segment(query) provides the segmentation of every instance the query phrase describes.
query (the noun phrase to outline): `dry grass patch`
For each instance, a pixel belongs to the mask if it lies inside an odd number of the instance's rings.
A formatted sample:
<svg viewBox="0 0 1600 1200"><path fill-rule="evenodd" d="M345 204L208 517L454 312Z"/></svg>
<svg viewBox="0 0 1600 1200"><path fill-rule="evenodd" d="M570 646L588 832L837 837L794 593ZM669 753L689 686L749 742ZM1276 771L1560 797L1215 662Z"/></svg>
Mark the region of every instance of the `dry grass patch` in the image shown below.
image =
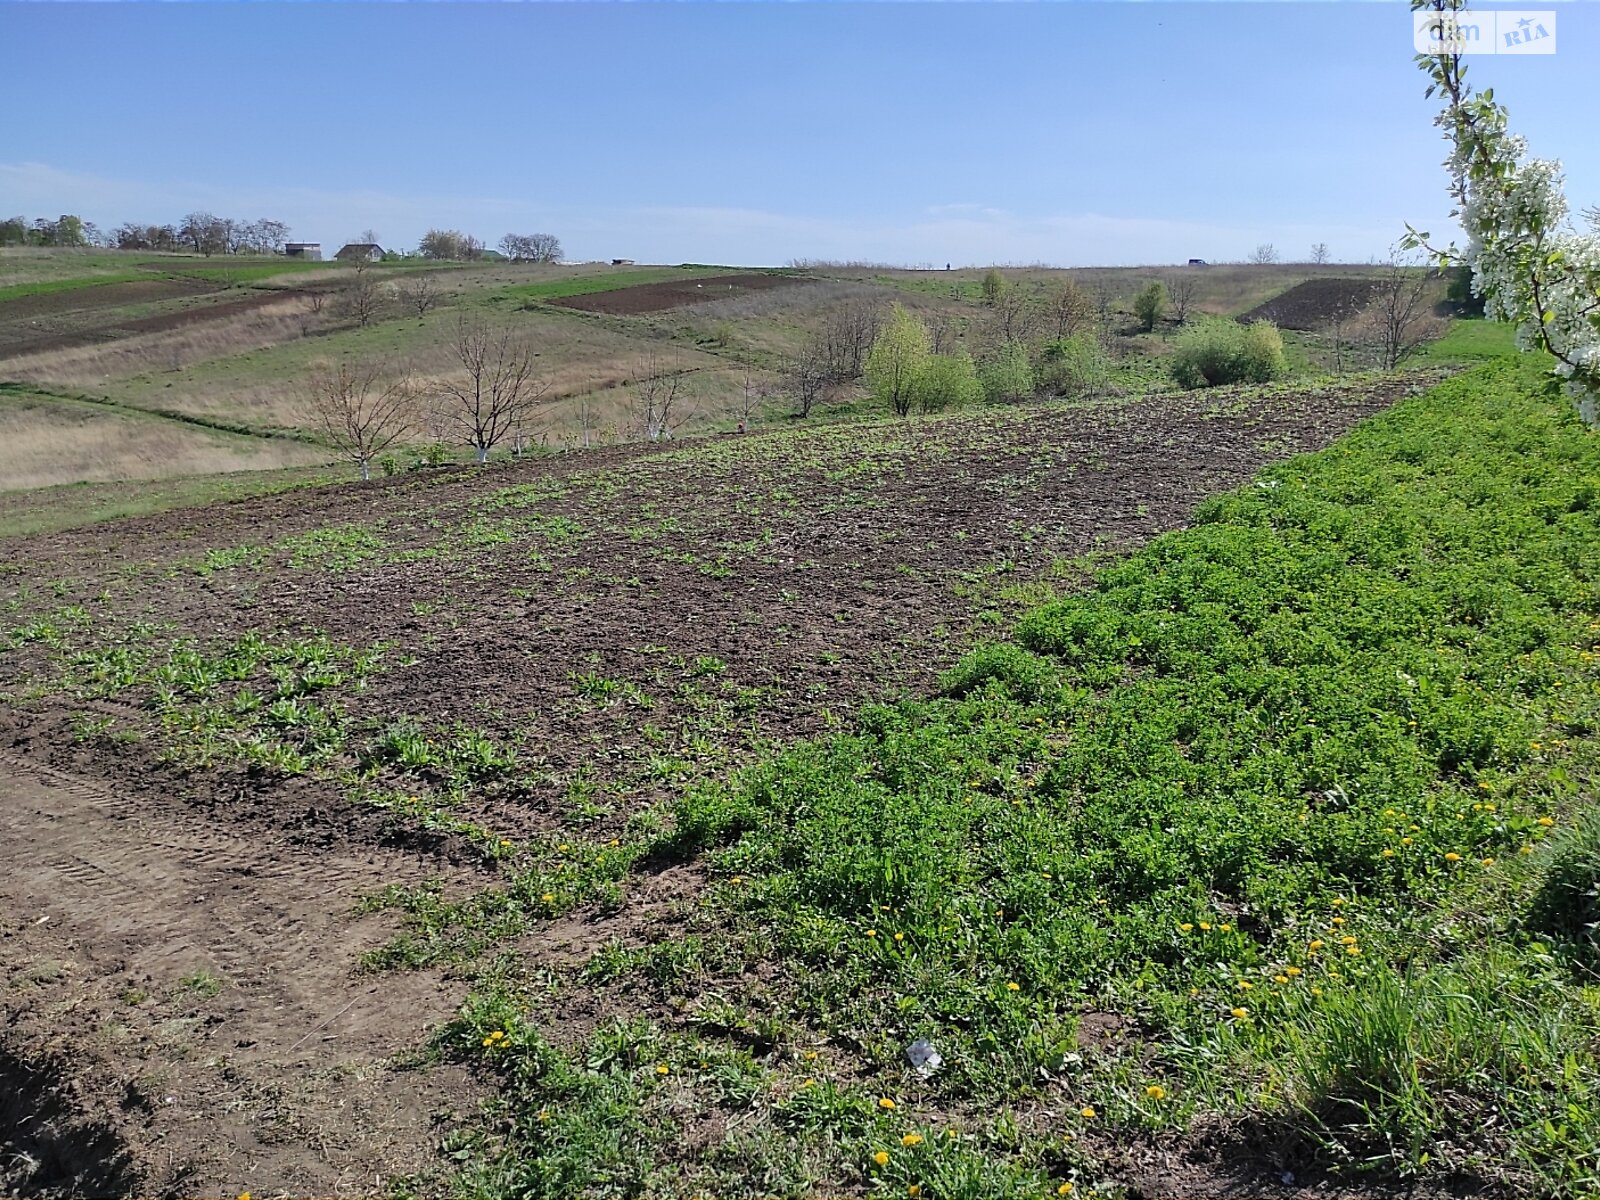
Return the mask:
<svg viewBox="0 0 1600 1200"><path fill-rule="evenodd" d="M210 431L159 418L127 415L90 404L24 395L0 394L0 492L88 481L149 480L181 476L311 465L329 461L327 450L286 440L249 438Z"/></svg>

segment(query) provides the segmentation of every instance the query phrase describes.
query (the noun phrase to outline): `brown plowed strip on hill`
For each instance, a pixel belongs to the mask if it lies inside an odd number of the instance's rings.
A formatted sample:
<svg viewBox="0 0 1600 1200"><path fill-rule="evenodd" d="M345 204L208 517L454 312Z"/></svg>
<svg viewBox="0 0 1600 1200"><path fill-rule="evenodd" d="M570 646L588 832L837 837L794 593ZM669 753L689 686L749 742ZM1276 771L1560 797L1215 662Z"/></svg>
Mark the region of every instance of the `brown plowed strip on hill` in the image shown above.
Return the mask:
<svg viewBox="0 0 1600 1200"><path fill-rule="evenodd" d="M1244 314L1238 319L1243 322L1270 321L1281 328L1302 331L1314 331L1338 319L1353 317L1371 302L1379 281L1372 278L1327 278L1308 280L1295 286Z"/></svg>
<svg viewBox="0 0 1600 1200"><path fill-rule="evenodd" d="M646 284L554 300L551 304L586 311L616 315L635 315L669 310L738 296L750 292L771 290L806 282L802 277L771 274L735 274Z"/></svg>
<svg viewBox="0 0 1600 1200"><path fill-rule="evenodd" d="M116 319L89 328L57 333L30 334L25 326L4 324L4 316L0 313L0 358L90 345L140 334L164 332L254 311L304 293L293 289L273 289L254 292L237 299L207 303L138 318ZM130 284L124 286L137 287L145 285Z"/></svg>

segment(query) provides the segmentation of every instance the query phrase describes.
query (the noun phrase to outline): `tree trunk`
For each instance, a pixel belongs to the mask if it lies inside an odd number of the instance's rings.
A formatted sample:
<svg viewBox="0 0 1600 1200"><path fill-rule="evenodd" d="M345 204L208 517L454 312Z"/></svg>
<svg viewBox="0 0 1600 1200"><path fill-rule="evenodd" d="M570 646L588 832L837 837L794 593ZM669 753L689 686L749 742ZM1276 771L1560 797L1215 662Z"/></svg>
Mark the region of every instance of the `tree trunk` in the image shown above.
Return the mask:
<svg viewBox="0 0 1600 1200"><path fill-rule="evenodd" d="M367 482L370 478L370 461L364 458L359 461L360 479Z"/></svg>
<svg viewBox="0 0 1600 1200"><path fill-rule="evenodd" d="M476 460L479 465L485 465L488 458L489 448L481 445L476 448Z"/></svg>

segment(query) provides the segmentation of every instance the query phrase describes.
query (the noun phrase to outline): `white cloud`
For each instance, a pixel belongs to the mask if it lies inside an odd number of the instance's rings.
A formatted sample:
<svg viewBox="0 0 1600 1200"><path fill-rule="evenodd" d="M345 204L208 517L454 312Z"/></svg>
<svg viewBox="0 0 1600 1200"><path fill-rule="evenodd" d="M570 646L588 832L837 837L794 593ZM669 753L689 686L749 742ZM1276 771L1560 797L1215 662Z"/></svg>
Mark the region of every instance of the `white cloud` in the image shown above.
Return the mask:
<svg viewBox="0 0 1600 1200"><path fill-rule="evenodd" d="M109 179L30 162L0 165L0 215L52 216L71 211L109 228L124 220L175 221L196 208L244 218L271 217L288 222L296 238L336 244L370 227L390 246L412 246L429 226L461 228L493 243L507 230L554 232L573 258L629 257L641 261L777 265L795 258L875 261L923 265L1045 262L1062 265L1128 265L1170 263L1196 257L1217 261L1242 259L1259 242L1272 241L1285 258L1303 258L1312 242L1325 241L1341 262L1382 257L1403 231L1404 216L1337 225L1292 220L1249 226L1091 214L1022 215L979 203L941 203L910 209L906 221L826 219L757 209L680 206L623 206L602 209L546 207L512 199L446 193L401 195L372 191L335 192L295 186L248 188L196 183ZM1432 230L1439 235L1448 223L1438 218Z"/></svg>

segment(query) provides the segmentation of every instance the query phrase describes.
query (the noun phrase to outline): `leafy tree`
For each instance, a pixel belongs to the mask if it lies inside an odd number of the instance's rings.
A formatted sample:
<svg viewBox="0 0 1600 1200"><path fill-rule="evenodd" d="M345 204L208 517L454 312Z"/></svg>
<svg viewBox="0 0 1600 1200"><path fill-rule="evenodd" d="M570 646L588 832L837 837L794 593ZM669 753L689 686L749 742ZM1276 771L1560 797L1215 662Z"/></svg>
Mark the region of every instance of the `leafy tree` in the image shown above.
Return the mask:
<svg viewBox="0 0 1600 1200"><path fill-rule="evenodd" d="M1557 360L1556 370L1586 423L1600 425L1600 240L1573 228L1560 162L1528 158L1524 139L1509 133L1509 111L1495 100L1492 89L1478 94L1465 80L1467 71L1458 53L1419 56L1418 62L1430 77L1429 96L1440 95L1446 103L1436 122L1453 148L1448 163L1458 207L1451 215L1458 219L1470 242L1467 250L1432 248L1425 231L1410 230L1405 246L1430 248L1441 265L1465 265L1474 272L1476 291L1484 298L1487 316L1516 324L1519 345L1545 350ZM1444 26L1465 6L1464 0L1413 0L1413 9L1433 11Z"/></svg>
<svg viewBox="0 0 1600 1200"><path fill-rule="evenodd" d="M1167 302L1166 288L1161 281L1155 280L1146 284L1134 298L1134 312L1140 324L1141 329L1148 332L1154 329L1164 314Z"/></svg>
<svg viewBox="0 0 1600 1200"><path fill-rule="evenodd" d="M551 234L507 234L500 240L499 249L507 257L517 262L551 263L559 261L563 255L559 241Z"/></svg>
<svg viewBox="0 0 1600 1200"><path fill-rule="evenodd" d="M1007 288L1006 281L997 268L990 268L983 277L981 284L983 301L991 306L997 305Z"/></svg>
<svg viewBox="0 0 1600 1200"><path fill-rule="evenodd" d="M985 364L981 376L983 389L991 402L1016 402L1034 394L1034 379L1027 348L1019 342L1007 342Z"/></svg>
<svg viewBox="0 0 1600 1200"><path fill-rule="evenodd" d="M914 390L917 407L923 414L969 406L980 402L984 396L984 390L972 359L964 350L953 354L934 354L928 358L916 381Z"/></svg>
<svg viewBox="0 0 1600 1200"><path fill-rule="evenodd" d="M917 382L929 357L929 334L921 321L896 303L888 320L874 341L865 364L865 377L873 395L899 416L908 415L916 398Z"/></svg>

